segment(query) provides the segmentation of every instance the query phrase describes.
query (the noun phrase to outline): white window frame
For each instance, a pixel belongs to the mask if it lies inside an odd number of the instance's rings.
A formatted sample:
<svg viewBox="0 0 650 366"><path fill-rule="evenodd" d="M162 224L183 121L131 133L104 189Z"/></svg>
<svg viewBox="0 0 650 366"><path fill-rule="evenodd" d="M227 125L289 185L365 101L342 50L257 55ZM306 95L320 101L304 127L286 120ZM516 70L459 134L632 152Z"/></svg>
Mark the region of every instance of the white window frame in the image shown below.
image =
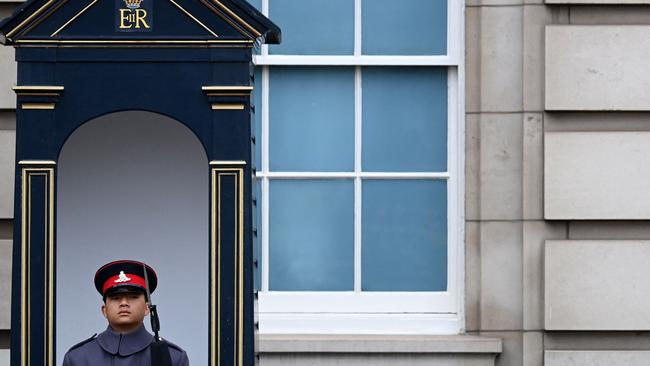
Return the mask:
<svg viewBox="0 0 650 366"><path fill-rule="evenodd" d="M304 56L270 55L267 46L263 45L261 54L254 56L254 63L262 67L262 81L261 131L262 163L256 177L261 181L261 208L262 212L261 233L262 246L261 287L259 294L259 311L260 333L275 334L457 334L464 331L464 106L464 35L464 0L448 0L447 56L361 56L361 12L362 0L355 0L355 41L354 54L349 56ZM361 207L362 179L422 179L443 179L447 181L448 255L447 292L361 292ZM355 209L354 291L328 292L309 292L269 291L268 269L269 265L269 179L325 179L347 178L355 181ZM436 173L385 173L361 171L362 71L363 66L446 66L448 70L448 171ZM324 173L320 172L269 172L269 66L353 66L355 71L355 172ZM269 15L269 0L262 0L262 12Z"/></svg>

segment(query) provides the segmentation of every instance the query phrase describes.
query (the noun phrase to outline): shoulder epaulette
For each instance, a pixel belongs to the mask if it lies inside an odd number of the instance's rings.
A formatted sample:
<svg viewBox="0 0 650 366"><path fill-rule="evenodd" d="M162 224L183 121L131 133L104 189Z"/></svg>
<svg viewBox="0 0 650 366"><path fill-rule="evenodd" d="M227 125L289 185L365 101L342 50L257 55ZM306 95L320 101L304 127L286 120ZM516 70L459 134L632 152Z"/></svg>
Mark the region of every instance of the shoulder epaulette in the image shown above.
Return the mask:
<svg viewBox="0 0 650 366"><path fill-rule="evenodd" d="M74 345L70 348L68 352L69 352L84 345L85 344L95 339L97 335L96 332L94 335L89 338L78 343Z"/></svg>

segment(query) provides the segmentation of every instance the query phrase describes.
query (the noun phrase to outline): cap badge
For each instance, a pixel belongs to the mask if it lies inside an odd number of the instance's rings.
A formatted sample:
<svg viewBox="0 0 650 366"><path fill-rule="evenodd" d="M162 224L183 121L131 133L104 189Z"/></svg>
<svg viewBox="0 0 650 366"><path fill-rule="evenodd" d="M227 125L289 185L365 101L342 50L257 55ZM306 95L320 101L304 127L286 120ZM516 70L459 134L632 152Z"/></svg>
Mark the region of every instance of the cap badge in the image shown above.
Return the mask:
<svg viewBox="0 0 650 366"><path fill-rule="evenodd" d="M113 282L117 283L121 283L131 281L131 278L127 277L124 272L125 271L120 271L118 278Z"/></svg>

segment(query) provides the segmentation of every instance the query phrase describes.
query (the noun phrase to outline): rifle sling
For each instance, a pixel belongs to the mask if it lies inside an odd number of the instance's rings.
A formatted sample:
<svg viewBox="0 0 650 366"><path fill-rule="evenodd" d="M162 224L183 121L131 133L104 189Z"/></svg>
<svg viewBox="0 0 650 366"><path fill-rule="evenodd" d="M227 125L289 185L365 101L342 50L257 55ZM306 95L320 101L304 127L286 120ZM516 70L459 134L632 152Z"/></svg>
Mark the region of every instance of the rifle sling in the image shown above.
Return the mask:
<svg viewBox="0 0 650 366"><path fill-rule="evenodd" d="M172 366L170 353L169 351L169 347L166 341L162 340L156 341L155 338L150 347L151 355L151 366Z"/></svg>

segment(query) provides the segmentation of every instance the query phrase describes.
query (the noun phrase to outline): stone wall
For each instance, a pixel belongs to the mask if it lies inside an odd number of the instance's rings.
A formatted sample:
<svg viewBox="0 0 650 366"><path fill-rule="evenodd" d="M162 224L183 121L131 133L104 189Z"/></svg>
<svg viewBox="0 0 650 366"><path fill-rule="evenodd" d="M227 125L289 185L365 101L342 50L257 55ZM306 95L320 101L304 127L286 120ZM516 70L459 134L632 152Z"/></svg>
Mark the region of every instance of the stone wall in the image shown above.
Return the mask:
<svg viewBox="0 0 650 366"><path fill-rule="evenodd" d="M645 32L650 32L649 1L529 0L468 0L466 11L466 125L466 289L467 331L504 338L504 352L496 358L496 365L615 365L648 363L647 320L644 264L650 259L645 240L650 239L647 172L650 151L646 147L650 98L646 95L649 84L645 64L647 49Z"/></svg>
<svg viewBox="0 0 650 366"><path fill-rule="evenodd" d="M16 64L14 60L14 49L10 47L0 47L0 94L0 366L9 366L10 330L11 269L11 257L12 251L11 244L13 236L13 202L14 180L15 146L15 107L16 99L11 87L16 84ZM3 1L0 4L0 17L4 18L10 14L18 3Z"/></svg>

